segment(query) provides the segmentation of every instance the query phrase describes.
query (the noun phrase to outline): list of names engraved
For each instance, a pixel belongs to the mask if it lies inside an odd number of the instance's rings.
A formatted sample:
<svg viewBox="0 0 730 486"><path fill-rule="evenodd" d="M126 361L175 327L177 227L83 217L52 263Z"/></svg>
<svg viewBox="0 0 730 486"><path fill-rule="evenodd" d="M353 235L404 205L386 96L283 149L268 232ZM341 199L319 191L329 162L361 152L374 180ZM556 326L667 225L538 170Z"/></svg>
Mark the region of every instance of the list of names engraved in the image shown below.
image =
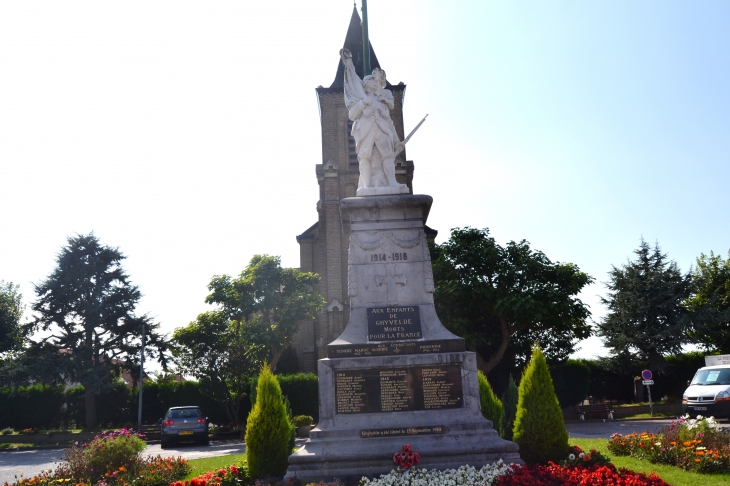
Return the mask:
<svg viewBox="0 0 730 486"><path fill-rule="evenodd" d="M335 397L337 413L372 413L457 408L463 406L461 367L457 363L447 365L437 365L371 369L357 369L343 370L335 372Z"/></svg>
<svg viewBox="0 0 730 486"><path fill-rule="evenodd" d="M421 369L423 389L424 406L426 410L433 409L449 408L458 404L461 399L461 393L453 394L454 382L449 379L448 375L448 371L439 367L433 367L425 368Z"/></svg>
<svg viewBox="0 0 730 486"><path fill-rule="evenodd" d="M365 378L362 376L355 376L342 373L336 373L337 405L337 409L338 413L361 413L365 411L365 398L366 394L364 390Z"/></svg>
<svg viewBox="0 0 730 486"><path fill-rule="evenodd" d="M390 370L380 371L380 395L381 411L398 411L407 410L411 407L412 399L412 394L409 389L407 381L407 371L404 369Z"/></svg>

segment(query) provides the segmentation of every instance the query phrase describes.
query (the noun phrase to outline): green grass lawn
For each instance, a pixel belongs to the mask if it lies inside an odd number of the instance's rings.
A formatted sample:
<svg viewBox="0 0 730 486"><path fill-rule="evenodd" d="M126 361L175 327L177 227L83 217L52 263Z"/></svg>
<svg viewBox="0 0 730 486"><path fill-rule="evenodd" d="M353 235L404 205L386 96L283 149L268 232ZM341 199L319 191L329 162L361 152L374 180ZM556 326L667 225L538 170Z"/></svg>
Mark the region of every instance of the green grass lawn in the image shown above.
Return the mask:
<svg viewBox="0 0 730 486"><path fill-rule="evenodd" d="M192 468L191 473L181 480L188 480L210 471L214 471L222 468L226 468L232 464L236 464L243 460L247 455L244 453L238 454L191 460L188 461Z"/></svg>
<svg viewBox="0 0 730 486"><path fill-rule="evenodd" d="M676 467L667 465L653 464L647 461L625 456L615 456L608 451L607 445L608 439L592 439L570 438L568 442L572 445L579 445L583 450L592 449L596 449L603 454L611 458L611 460L617 468L623 467L638 472L650 473L655 472L665 481L674 486L714 486L722 484L730 484L730 472L723 474L702 474L686 471Z"/></svg>

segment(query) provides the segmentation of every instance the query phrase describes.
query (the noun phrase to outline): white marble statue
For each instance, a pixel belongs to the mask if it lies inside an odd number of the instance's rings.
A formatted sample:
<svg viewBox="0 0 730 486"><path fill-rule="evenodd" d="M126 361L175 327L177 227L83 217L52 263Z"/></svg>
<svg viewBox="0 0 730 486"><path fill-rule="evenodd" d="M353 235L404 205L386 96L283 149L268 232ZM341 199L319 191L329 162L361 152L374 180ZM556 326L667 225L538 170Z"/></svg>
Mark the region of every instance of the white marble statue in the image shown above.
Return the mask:
<svg viewBox="0 0 730 486"><path fill-rule="evenodd" d="M344 92L345 104L349 111L349 117L353 122L352 135L355 141L360 174L357 196L361 196L408 193L409 189L406 185L398 183L395 176L395 158L403 149L403 143L399 139L389 113L394 106L393 94L386 89L385 72L377 68L362 80L357 76L350 51L343 48L340 53L345 68L344 79Z"/></svg>

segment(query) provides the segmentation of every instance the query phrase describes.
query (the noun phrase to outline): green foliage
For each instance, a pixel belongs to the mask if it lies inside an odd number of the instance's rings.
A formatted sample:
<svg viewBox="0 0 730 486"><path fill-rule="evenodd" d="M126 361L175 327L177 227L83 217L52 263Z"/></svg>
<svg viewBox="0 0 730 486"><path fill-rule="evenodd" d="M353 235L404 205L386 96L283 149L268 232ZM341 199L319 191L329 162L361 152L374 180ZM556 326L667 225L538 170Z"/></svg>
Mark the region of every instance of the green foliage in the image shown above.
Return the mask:
<svg viewBox="0 0 730 486"><path fill-rule="evenodd" d="M22 343L22 339L24 332L20 322L23 313L24 307L21 300L22 296L18 291L19 287L9 282L0 281L0 353L19 349Z"/></svg>
<svg viewBox="0 0 730 486"><path fill-rule="evenodd" d="M501 401L495 394L485 375L480 371L478 371L478 380L480 400L481 410L483 416L492 422L499 435L503 437L503 433L500 429L503 413L503 406Z"/></svg>
<svg viewBox="0 0 730 486"><path fill-rule="evenodd" d="M578 293L594 280L572 263L552 263L542 252L531 249L527 241L510 242L502 248L489 234L488 229L456 228L447 243L432 246L432 257L436 287L435 300L440 318L451 331L465 339L469 348L477 352L479 369L488 374L502 359L509 347L511 354L521 356L525 361L533 342L541 343L552 358L567 359L576 341L590 336L591 329L587 322L590 313L588 307L577 298Z"/></svg>
<svg viewBox="0 0 730 486"><path fill-rule="evenodd" d="M34 287L38 299L31 305L36 317L29 330L43 330L47 336L31 344L18 361L15 372L18 377L23 376L26 382L64 383L76 381L83 384L86 394L86 427L93 428L97 423L95 395L113 386L122 368L133 369L138 361L141 344L140 340L143 327L147 336L146 352L151 356L160 359L165 367L165 341L157 332L158 325L145 316L138 317L133 312L141 296L139 289L131 284L121 265L125 257L118 249L101 245L93 234L68 237L68 245L62 248L56 259L57 266L47 279Z"/></svg>
<svg viewBox="0 0 730 486"><path fill-rule="evenodd" d="M690 277L681 273L676 263L668 260L666 254L662 254L657 243L653 249L642 239L639 248L635 250L636 260L627 262L622 268L613 267L609 274L610 280L606 283L609 293L607 298L601 298L602 303L608 307L608 313L598 324L599 335L603 337L605 346L612 350L613 355L628 363L634 363L639 360L644 360L649 368L655 371L664 368L664 355L681 352L683 345L691 342L688 332L691 322L688 311L682 304L690 296L691 288Z"/></svg>
<svg viewBox="0 0 730 486"><path fill-rule="evenodd" d="M294 415L308 415L314 417L314 421L318 420L318 378L316 374L312 373L298 373L287 375L276 375L281 387L283 395L287 397Z"/></svg>
<svg viewBox="0 0 730 486"><path fill-rule="evenodd" d="M103 478L106 471L113 471L123 466L128 469L136 462L140 454L146 447L146 443L131 431L123 428L120 432L114 432L98 436L87 445L84 449L85 462L93 472L92 479L94 483L99 479Z"/></svg>
<svg viewBox="0 0 730 486"><path fill-rule="evenodd" d="M514 422L517 410L518 400L518 389L515 383L514 378L510 375L507 389L502 397L503 411L499 427L499 429L502 433L502 438L509 440L513 439Z"/></svg>
<svg viewBox="0 0 730 486"><path fill-rule="evenodd" d="M220 305L221 310L229 320L240 322L246 340L253 349L262 349L269 354L271 370L275 370L283 351L290 346L292 337L297 332L299 322L315 319L316 313L325 303L323 297L311 288L321 280L317 274L301 272L297 269L281 267L280 258L266 255L254 255L249 264L237 278L226 275L214 277L208 287L211 293L206 299L207 303Z"/></svg>
<svg viewBox="0 0 730 486"><path fill-rule="evenodd" d="M228 422L240 424L241 409L257 359L251 352L251 348L244 331L244 326L240 321L230 320L223 311L210 311L198 315L197 319L186 327L174 329L172 352L182 372L197 378L206 394L223 406L227 414Z"/></svg>
<svg viewBox="0 0 730 486"><path fill-rule="evenodd" d="M289 444L293 426L289 419L284 401L278 381L267 365L263 365L258 380L255 405L248 417L245 436L249 473L251 477L260 478L271 476L283 476L287 469L289 455L291 451Z"/></svg>
<svg viewBox="0 0 730 486"><path fill-rule="evenodd" d="M569 361L552 366L550 372L557 397L561 407L564 408L580 404L589 394L591 374L590 369L584 362L577 360L567 360Z"/></svg>
<svg viewBox="0 0 730 486"><path fill-rule="evenodd" d="M691 297L686 300L685 305L690 311L694 312L692 335L696 341L707 350L719 353L725 353L730 352L730 250L727 261L711 252L709 256L702 254L696 260L696 266L692 274L692 280L693 292Z"/></svg>
<svg viewBox="0 0 730 486"><path fill-rule="evenodd" d="M314 421L313 417L306 415L296 415L298 416L294 416L292 421L294 426L296 427L312 425Z"/></svg>
<svg viewBox="0 0 730 486"><path fill-rule="evenodd" d="M547 463L548 461L559 462L567 456L569 447L568 440L568 435L564 425L563 416L554 389L548 366L540 347L534 346L531 361L525 370L519 386L519 395L513 437L520 447L520 456L526 463Z"/></svg>
<svg viewBox="0 0 730 486"><path fill-rule="evenodd" d="M27 483L18 482L17 486L43 484L92 484L114 486L168 486L174 481L182 478L191 470L185 458L163 458L159 456L139 457L145 446L144 442L133 436L128 430L117 434L108 434L104 437L97 436L90 444L75 444L64 451L61 463L57 465L54 471L47 471L34 478L29 478Z"/></svg>

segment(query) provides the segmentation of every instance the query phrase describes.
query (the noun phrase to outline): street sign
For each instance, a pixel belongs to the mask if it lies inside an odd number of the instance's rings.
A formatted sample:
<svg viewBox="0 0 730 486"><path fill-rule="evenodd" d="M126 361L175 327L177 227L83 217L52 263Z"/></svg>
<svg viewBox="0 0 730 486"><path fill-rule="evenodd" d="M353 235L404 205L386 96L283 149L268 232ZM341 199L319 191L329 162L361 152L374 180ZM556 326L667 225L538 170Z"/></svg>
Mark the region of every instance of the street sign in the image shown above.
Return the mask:
<svg viewBox="0 0 730 486"><path fill-rule="evenodd" d="M652 380L652 372L649 370L643 370L641 374L642 378L645 380Z"/></svg>
<svg viewBox="0 0 730 486"><path fill-rule="evenodd" d="M652 380L644 380L642 381L643 385L653 385L654 383L654 381Z"/></svg>

